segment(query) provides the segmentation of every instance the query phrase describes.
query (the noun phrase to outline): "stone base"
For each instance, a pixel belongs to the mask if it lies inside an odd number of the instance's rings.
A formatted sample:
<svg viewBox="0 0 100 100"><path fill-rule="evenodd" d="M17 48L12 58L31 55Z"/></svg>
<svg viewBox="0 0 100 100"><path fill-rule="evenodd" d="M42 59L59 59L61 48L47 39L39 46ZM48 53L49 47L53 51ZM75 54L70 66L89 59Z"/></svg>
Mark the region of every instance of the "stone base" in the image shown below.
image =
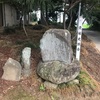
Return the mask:
<svg viewBox="0 0 100 100"><path fill-rule="evenodd" d="M78 75L80 71L80 63L76 60L75 60L70 64L66 64L65 62L57 61L44 62L40 62L37 68L37 74L42 78L47 81L49 81L55 84L59 84L68 82L76 78Z"/></svg>
<svg viewBox="0 0 100 100"><path fill-rule="evenodd" d="M46 89L57 89L58 85L56 84L50 83L52 82L45 81L44 83L44 87L46 87Z"/></svg>
<svg viewBox="0 0 100 100"><path fill-rule="evenodd" d="M29 77L31 73L31 69L23 69L22 74L24 77Z"/></svg>

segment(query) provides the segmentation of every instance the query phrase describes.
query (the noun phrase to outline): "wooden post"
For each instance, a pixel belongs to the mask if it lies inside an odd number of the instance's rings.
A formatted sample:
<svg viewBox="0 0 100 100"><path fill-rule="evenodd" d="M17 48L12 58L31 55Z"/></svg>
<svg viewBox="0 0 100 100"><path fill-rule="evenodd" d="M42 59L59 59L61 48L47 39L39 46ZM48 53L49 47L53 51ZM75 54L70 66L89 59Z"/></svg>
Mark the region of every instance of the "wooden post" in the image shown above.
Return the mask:
<svg viewBox="0 0 100 100"><path fill-rule="evenodd" d="M80 58L80 54L81 44L82 30L82 25L83 19L80 15L81 7L81 2L79 5L79 11L78 18L77 31L77 41L76 54L76 58L79 62Z"/></svg>

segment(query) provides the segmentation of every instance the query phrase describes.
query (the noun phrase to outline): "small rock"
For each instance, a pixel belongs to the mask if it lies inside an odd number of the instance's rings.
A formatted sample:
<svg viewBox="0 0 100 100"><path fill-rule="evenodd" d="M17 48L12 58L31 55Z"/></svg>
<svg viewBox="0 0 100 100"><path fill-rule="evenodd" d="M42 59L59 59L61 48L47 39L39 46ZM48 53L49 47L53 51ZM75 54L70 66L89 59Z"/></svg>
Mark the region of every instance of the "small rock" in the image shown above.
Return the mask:
<svg viewBox="0 0 100 100"><path fill-rule="evenodd" d="M19 62L15 60L14 60L11 58L9 58L5 64L3 68L4 72L2 78L2 79L14 81L19 81L21 77L21 74L22 68Z"/></svg>
<svg viewBox="0 0 100 100"><path fill-rule="evenodd" d="M50 83L52 82L45 81L44 83L44 87L46 87L46 89L57 89L58 85L56 84Z"/></svg>
<svg viewBox="0 0 100 100"><path fill-rule="evenodd" d="M41 83L42 81L43 83L43 79L39 77L38 77L37 81Z"/></svg>
<svg viewBox="0 0 100 100"><path fill-rule="evenodd" d="M79 84L79 80L77 79L75 79L69 82L71 84Z"/></svg>
<svg viewBox="0 0 100 100"><path fill-rule="evenodd" d="M0 94L0 100L3 100L3 94Z"/></svg>

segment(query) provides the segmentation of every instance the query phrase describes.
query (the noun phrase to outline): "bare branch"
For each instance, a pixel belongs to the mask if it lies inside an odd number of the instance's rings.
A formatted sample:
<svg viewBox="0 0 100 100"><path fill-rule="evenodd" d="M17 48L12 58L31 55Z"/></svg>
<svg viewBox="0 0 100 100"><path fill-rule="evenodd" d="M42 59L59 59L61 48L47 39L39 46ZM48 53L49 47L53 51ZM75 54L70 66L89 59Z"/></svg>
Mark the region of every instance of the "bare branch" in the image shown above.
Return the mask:
<svg viewBox="0 0 100 100"><path fill-rule="evenodd" d="M67 11L68 12L78 3L82 0L78 0L72 4Z"/></svg>

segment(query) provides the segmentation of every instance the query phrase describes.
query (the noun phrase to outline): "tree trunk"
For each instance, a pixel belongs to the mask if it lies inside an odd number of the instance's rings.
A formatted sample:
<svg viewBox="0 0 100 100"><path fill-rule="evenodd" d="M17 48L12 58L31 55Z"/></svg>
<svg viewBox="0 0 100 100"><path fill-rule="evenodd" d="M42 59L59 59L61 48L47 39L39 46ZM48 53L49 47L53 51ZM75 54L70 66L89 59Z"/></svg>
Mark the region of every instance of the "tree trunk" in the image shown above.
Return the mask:
<svg viewBox="0 0 100 100"><path fill-rule="evenodd" d="M75 21L77 20L78 16L76 14L72 13L73 18L72 19L71 27L75 27Z"/></svg>
<svg viewBox="0 0 100 100"><path fill-rule="evenodd" d="M19 24L20 30L22 27L22 17L21 15Z"/></svg>
<svg viewBox="0 0 100 100"><path fill-rule="evenodd" d="M68 19L66 21L66 25L69 30L70 30L71 27L75 27L75 22L77 18L77 15L71 11L68 15L67 13L68 17Z"/></svg>
<svg viewBox="0 0 100 100"><path fill-rule="evenodd" d="M63 28L66 29L66 25L65 16L65 11L63 14Z"/></svg>
<svg viewBox="0 0 100 100"><path fill-rule="evenodd" d="M30 13L28 13L28 25L30 22Z"/></svg>
<svg viewBox="0 0 100 100"><path fill-rule="evenodd" d="M23 12L22 10L23 20L23 29L25 33L26 36L28 37L28 36L27 32L25 28L26 20L26 10L24 6L23 7ZM25 3L26 6L26 0L24 1Z"/></svg>
<svg viewBox="0 0 100 100"><path fill-rule="evenodd" d="M23 15L23 29L25 33L25 34L28 38L28 36L27 32L25 28L25 24L24 20L25 22L24 17Z"/></svg>
<svg viewBox="0 0 100 100"><path fill-rule="evenodd" d="M46 19L47 24L48 22L48 4L45 0L45 7Z"/></svg>
<svg viewBox="0 0 100 100"><path fill-rule="evenodd" d="M68 26L68 30L70 30L73 18L72 14L72 10L71 9L70 16L70 21Z"/></svg>
<svg viewBox="0 0 100 100"><path fill-rule="evenodd" d="M25 1L25 5L23 11L24 12L23 15L24 25L27 25L27 18L26 5L26 0Z"/></svg>
<svg viewBox="0 0 100 100"><path fill-rule="evenodd" d="M65 15L65 9L66 3L64 2L63 6L64 10L63 17L63 28L66 29L66 24L65 17L66 13Z"/></svg>
<svg viewBox="0 0 100 100"><path fill-rule="evenodd" d="M48 25L44 16L43 4L41 2L41 24L46 25Z"/></svg>

